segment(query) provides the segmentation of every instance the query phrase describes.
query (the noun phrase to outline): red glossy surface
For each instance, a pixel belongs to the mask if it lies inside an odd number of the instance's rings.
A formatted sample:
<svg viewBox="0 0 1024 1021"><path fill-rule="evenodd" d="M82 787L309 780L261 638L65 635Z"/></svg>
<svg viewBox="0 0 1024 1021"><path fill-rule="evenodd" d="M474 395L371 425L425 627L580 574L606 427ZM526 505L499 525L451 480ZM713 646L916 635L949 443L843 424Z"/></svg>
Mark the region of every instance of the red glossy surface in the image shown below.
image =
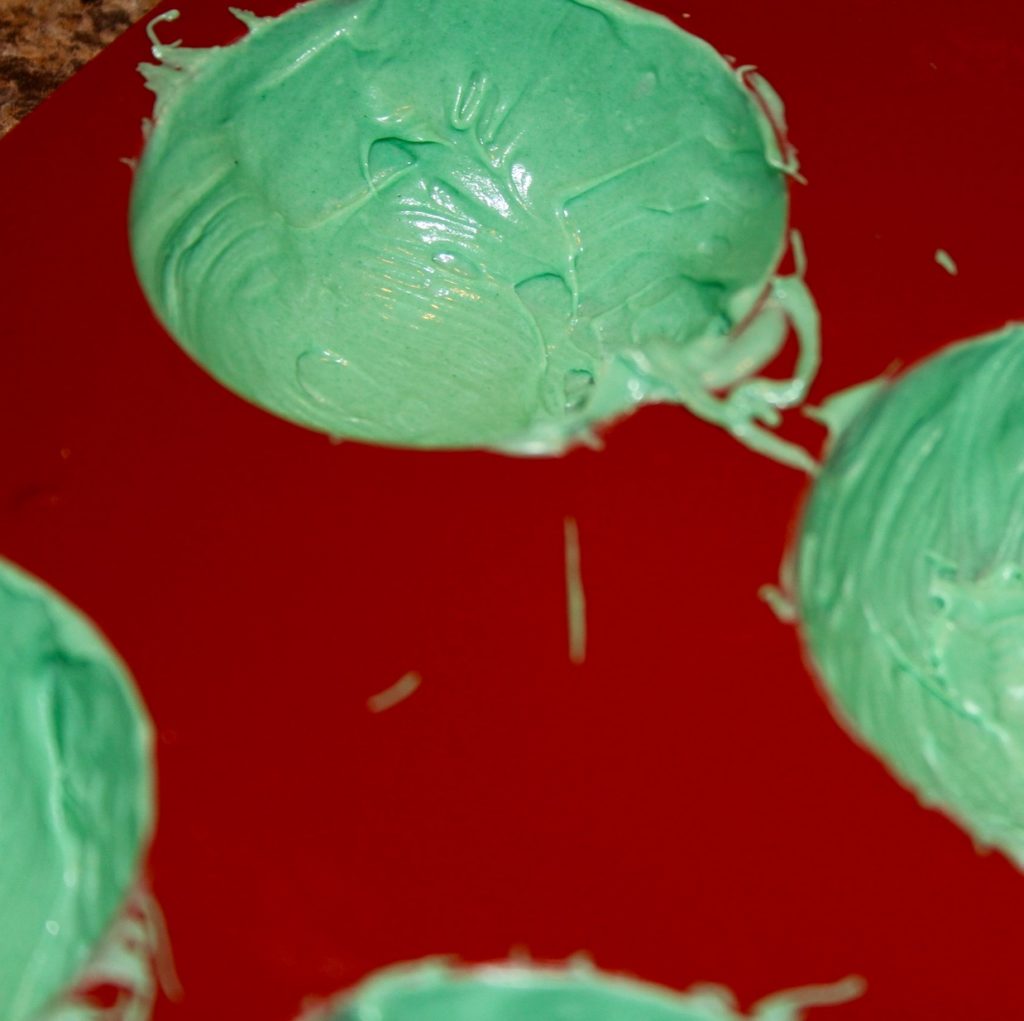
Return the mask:
<svg viewBox="0 0 1024 1021"><path fill-rule="evenodd" d="M58 586L100 623L132 666L160 727L161 823L150 872L166 911L186 998L159 1008L158 1021L289 1020L306 994L328 993L381 964L440 951L490 958L521 945L546 958L588 948L601 964L678 986L709 979L732 984L745 1003L775 988L862 972L871 984L862 1002L820 1014L840 1020L1018 1016L1024 881L1000 856L979 857L960 830L921 808L835 726L805 670L794 638L755 597L773 575L802 481L676 409L647 410L611 432L606 449L548 461L395 452L331 443L252 408L207 379L155 325L133 281L124 227L131 172L117 160L137 153L148 97L133 69L147 45L136 28L1 142L0 550ZM669 13L743 62L756 62L784 96L809 183L794 200L826 326L826 360L818 395L1024 313L1020 271L1024 7L1013 3L696 0ZM587 665L574 669L566 655L561 519L579 518L591 633ZM192 0L176 27L193 44L228 39L237 29L219 4ZM424 676L421 690L393 711L371 716L364 700L413 668ZM960 263L954 279L932 262L941 245Z"/></svg>

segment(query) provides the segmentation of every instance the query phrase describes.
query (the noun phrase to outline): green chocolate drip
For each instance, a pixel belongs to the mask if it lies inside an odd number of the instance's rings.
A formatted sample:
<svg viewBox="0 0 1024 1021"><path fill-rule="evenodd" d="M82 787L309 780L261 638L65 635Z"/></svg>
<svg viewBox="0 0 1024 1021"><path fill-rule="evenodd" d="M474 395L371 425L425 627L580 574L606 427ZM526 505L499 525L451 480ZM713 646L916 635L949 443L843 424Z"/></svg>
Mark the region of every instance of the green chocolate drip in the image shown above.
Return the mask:
<svg viewBox="0 0 1024 1021"><path fill-rule="evenodd" d="M982 844L998 847L1024 867L1024 411L1024 326L1012 325L998 333L953 346L893 382L862 392L862 407L839 435L811 496L801 527L795 568L800 615L808 648L843 719L923 801L955 817Z"/></svg>
<svg viewBox="0 0 1024 1021"><path fill-rule="evenodd" d="M133 887L152 824L151 734L147 718L126 668L89 622L55 593L7 562L0 560L0 869L0 1016L6 1021L29 1021L66 992L88 963Z"/></svg>
<svg viewBox="0 0 1024 1021"><path fill-rule="evenodd" d="M729 990L707 984L683 994L635 979L603 973L583 962L564 967L505 964L459 968L436 960L386 969L307 1017L305 1021L739 1021L747 1017L768 1021L799 1021L805 1007L846 1002L863 992L860 980L852 977L836 984L775 994L755 1006L750 1015L739 1011Z"/></svg>
<svg viewBox="0 0 1024 1021"><path fill-rule="evenodd" d="M800 279L772 279L786 242L787 173L796 173L792 150L779 140L781 104L762 78L733 70L711 47L654 14L618 0L313 0L274 20L242 16L250 32L232 47L197 50L153 42L158 64L142 68L157 97L154 125L138 170L130 215L134 256L143 289L166 327L198 362L237 393L286 418L340 437L423 448L487 447L515 453L554 453L588 437L591 427L650 401L677 401L780 459L808 467L808 456L767 432L779 409L800 402L817 365L817 316ZM803 353L796 378L778 384L751 380L785 342L792 319Z"/></svg>

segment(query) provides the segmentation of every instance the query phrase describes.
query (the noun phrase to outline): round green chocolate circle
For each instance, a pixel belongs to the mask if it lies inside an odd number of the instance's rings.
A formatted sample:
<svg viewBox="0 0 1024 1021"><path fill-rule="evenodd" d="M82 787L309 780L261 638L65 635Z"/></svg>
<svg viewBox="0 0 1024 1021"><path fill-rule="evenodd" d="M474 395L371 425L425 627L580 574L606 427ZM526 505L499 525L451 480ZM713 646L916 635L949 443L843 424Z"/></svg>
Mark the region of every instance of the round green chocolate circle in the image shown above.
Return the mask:
<svg viewBox="0 0 1024 1021"><path fill-rule="evenodd" d="M150 303L170 333L212 375L242 396L280 416L339 437L418 448L484 447L523 453L557 453L599 424L650 400L688 400L690 389L720 385L711 352L757 307L784 248L789 195L773 126L738 72L708 45L659 16L618 0L313 0L273 20L245 16L249 33L235 45L202 51L155 45L161 64L144 69L157 97L155 121L135 178L130 230L137 273Z"/></svg>
<svg viewBox="0 0 1024 1021"><path fill-rule="evenodd" d="M926 805L939 808L959 821L980 844L998 847L1024 867L1024 411L1024 326L1012 325L997 333L949 347L876 391L840 433L827 459L804 512L796 553L796 589L803 634L811 656L841 718Z"/></svg>
<svg viewBox="0 0 1024 1021"><path fill-rule="evenodd" d="M92 624L55 592L10 563L0 559L0 847L0 1016L7 1021L28 1021L70 988L118 913L138 875L140 857L149 840L153 821L152 737L147 716L127 669Z"/></svg>
<svg viewBox="0 0 1024 1021"><path fill-rule="evenodd" d="M679 992L637 979L600 971L588 963L573 963L563 966L504 963L471 966L453 965L439 959L390 967L374 974L354 989L304 1017L304 1021L740 1021L747 1016L765 1021L799 1021L806 1006L845 1002L861 994L860 980L848 979L834 985L777 993L761 1001L748 1016L740 1011L732 994L721 986L705 985L687 992Z"/></svg>

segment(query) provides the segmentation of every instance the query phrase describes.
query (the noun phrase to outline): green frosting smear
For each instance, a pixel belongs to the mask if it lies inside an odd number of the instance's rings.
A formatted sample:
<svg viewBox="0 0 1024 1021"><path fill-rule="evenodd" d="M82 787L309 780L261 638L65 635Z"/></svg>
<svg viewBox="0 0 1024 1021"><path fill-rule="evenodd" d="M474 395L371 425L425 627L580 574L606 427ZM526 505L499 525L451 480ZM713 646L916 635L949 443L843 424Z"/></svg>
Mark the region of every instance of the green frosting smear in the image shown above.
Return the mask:
<svg viewBox="0 0 1024 1021"><path fill-rule="evenodd" d="M150 725L126 668L90 623L59 596L6 561L0 560L0 919L0 1016L6 1021L29 1021L58 1000L87 968L137 879L141 853L149 839L153 817Z"/></svg>
<svg viewBox="0 0 1024 1021"><path fill-rule="evenodd" d="M808 456L770 434L779 410L801 401L818 361L817 312L799 277L772 277L785 247L789 174L796 172L777 95L750 68L735 70L709 46L661 17L616 0L313 0L273 20L239 13L249 32L234 46L201 50L160 44L151 25L157 64L141 68L157 96L155 119L133 188L131 228L136 268L145 292L165 326L200 364L238 393L281 416L339 437L423 448L487 447L515 453L555 453L590 436L590 427L651 401L677 401L780 459L807 467ZM752 378L785 344L791 321L802 341L795 378L775 382Z"/></svg>
<svg viewBox="0 0 1024 1021"><path fill-rule="evenodd" d="M809 650L842 717L926 805L938 807L959 821L982 844L998 847L1024 867L1024 409L1024 325L1011 325L998 333L950 347L893 383L876 383L856 394L860 412L838 416L842 426L806 508L796 554L795 581L803 630Z"/></svg>
<svg viewBox="0 0 1024 1021"><path fill-rule="evenodd" d="M767 1021L799 1021L805 1007L845 1002L861 995L863 983L853 977L832 985L778 993L758 1003L749 1015L739 1011L729 990L706 984L683 994L643 981L600 972L586 962L560 967L511 964L459 967L438 960L389 968L370 977L362 985L306 1016L305 1021L740 1021L746 1017Z"/></svg>

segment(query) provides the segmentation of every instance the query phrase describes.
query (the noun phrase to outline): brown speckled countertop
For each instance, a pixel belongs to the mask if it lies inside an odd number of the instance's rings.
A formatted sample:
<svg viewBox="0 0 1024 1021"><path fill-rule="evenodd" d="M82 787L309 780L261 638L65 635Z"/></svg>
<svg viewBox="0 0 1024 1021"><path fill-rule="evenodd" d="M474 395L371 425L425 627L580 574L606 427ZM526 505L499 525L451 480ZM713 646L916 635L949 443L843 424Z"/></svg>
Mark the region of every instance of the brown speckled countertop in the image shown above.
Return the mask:
<svg viewBox="0 0 1024 1021"><path fill-rule="evenodd" d="M153 6L157 0L0 0L0 137L61 83Z"/></svg>

